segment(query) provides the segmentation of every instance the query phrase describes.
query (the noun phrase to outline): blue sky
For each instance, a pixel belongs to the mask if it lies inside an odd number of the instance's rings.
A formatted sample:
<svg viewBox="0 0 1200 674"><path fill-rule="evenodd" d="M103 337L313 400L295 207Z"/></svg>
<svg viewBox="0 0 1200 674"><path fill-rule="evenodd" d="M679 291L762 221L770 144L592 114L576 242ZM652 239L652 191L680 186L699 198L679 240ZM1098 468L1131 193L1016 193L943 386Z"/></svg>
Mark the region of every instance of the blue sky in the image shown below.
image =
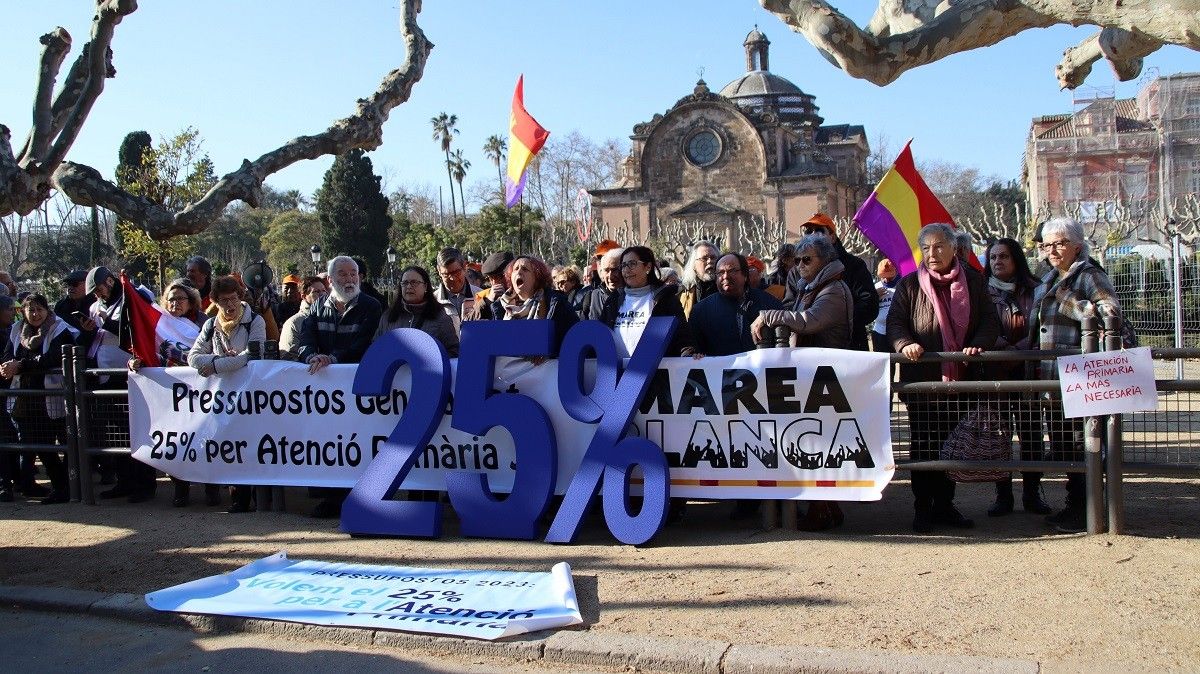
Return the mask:
<svg viewBox="0 0 1200 674"><path fill-rule="evenodd" d="M474 165L467 182L494 179L494 170L480 148L489 134L506 134L512 88L519 73L526 74L526 107L554 134L577 130L594 139L627 138L633 125L664 111L693 88L700 67L714 92L745 71L742 40L756 23L771 41L770 68L814 96L827 123L863 123L871 140L885 133L895 150L911 135L917 160L939 159L976 167L1002 178L1016 178L1031 117L1072 110L1071 93L1058 91L1052 71L1063 50L1094 31L1093 27L1032 30L988 49L961 54L909 72L884 89L849 77L826 62L808 43L751 0L557 2L533 0L517 3L427 0L419 22L436 46L409 102L394 110L384 129L384 145L370 156L389 187L445 183L443 156L431 136L430 118L443 110L458 115L460 134L455 142ZM109 80L69 157L111 175L120 141L130 130L145 129L157 139L192 125L199 130L220 175L298 135L318 132L352 112L355 99L371 94L387 71L402 64L403 46L398 29L398 1L210 0L200 3L147 0L118 27L113 44L118 77ZM0 42L0 122L11 128L17 146L28 131L41 35L62 24L76 41L68 65L87 38L94 0L50 0L13 3L5 9L6 39ZM275 187L313 192L332 158L299 163L267 180ZM1200 70L1200 53L1168 46L1147 58L1147 69L1167 73ZM1133 96L1139 83L1116 83L1107 65L1095 67L1087 87L1116 87L1117 96ZM841 7L862 24L873 10L874 2L842 0Z"/></svg>

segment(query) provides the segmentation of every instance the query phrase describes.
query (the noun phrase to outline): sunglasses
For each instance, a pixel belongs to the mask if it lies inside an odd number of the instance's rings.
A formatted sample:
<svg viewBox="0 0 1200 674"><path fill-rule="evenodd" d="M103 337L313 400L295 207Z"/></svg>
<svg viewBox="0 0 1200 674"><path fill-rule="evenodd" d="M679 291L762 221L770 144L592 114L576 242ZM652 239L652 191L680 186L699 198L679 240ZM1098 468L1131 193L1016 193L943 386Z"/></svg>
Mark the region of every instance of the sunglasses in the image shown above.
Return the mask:
<svg viewBox="0 0 1200 674"><path fill-rule="evenodd" d="M814 256L807 255L796 258L799 262L799 263L807 266L815 259Z"/></svg>
<svg viewBox="0 0 1200 674"><path fill-rule="evenodd" d="M831 230L828 228L820 226L806 226L802 228L803 233L807 235L814 234L829 234Z"/></svg>

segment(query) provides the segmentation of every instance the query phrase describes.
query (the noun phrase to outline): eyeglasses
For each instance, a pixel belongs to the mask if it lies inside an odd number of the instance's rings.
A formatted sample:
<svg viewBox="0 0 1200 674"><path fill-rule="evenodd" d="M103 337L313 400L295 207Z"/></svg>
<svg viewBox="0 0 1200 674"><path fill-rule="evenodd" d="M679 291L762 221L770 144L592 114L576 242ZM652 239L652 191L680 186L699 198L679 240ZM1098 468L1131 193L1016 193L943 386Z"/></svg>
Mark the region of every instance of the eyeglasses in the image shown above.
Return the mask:
<svg viewBox="0 0 1200 674"><path fill-rule="evenodd" d="M1039 244L1039 249L1046 252L1064 250L1073 243L1068 240L1065 239L1053 242L1046 242Z"/></svg>
<svg viewBox="0 0 1200 674"><path fill-rule="evenodd" d="M409 287L422 286L426 284L421 280L406 280L399 283L403 287Z"/></svg>
<svg viewBox="0 0 1200 674"><path fill-rule="evenodd" d="M810 255L801 256L796 258L800 264L806 265L806 266L810 264L816 257Z"/></svg>
<svg viewBox="0 0 1200 674"><path fill-rule="evenodd" d="M632 261L627 261L620 264L620 269L631 269L636 267L639 265L647 264L639 260L630 260Z"/></svg>
<svg viewBox="0 0 1200 674"><path fill-rule="evenodd" d="M189 298L186 296L172 296L167 298L167 304L174 303L188 302Z"/></svg>

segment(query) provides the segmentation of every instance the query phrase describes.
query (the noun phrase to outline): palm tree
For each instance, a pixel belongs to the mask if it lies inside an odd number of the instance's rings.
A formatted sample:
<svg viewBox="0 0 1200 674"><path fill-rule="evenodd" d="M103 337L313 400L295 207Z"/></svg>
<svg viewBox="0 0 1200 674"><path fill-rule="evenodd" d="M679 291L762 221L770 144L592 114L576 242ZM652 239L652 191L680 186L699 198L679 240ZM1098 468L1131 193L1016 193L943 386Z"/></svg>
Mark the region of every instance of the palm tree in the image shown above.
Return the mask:
<svg viewBox="0 0 1200 674"><path fill-rule="evenodd" d="M463 194L463 182L466 176L467 171L471 165L469 161L463 156L461 148L448 157L448 170L452 175L453 179L458 183L464 218L466 214L465 196ZM453 189L452 191L452 202L453 200Z"/></svg>
<svg viewBox="0 0 1200 674"><path fill-rule="evenodd" d="M488 137L483 148L486 156L493 162L497 169L498 174L499 194L500 203L504 203L505 197L504 188L503 173L501 169L501 164L504 160L506 156L507 144L505 140L496 134Z"/></svg>
<svg viewBox="0 0 1200 674"><path fill-rule="evenodd" d="M460 133L456 127L457 119L456 115L441 112L430 120L433 130L433 139L440 142L441 148L445 154L448 174L451 190L452 222L457 220L457 215L455 210L453 177L451 173L450 149L452 141L454 135Z"/></svg>

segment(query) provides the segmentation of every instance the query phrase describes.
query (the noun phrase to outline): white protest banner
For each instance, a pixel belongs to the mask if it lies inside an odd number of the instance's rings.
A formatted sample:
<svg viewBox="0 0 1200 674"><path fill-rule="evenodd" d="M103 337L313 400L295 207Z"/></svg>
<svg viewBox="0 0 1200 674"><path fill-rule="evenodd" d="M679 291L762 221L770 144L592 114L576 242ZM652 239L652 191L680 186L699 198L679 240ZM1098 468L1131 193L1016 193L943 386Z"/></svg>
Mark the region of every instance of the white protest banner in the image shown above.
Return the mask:
<svg viewBox="0 0 1200 674"><path fill-rule="evenodd" d="M1151 351L1149 347L1061 357L1057 359L1064 414L1067 418L1156 410L1158 402Z"/></svg>
<svg viewBox="0 0 1200 674"><path fill-rule="evenodd" d="M559 562L548 573L430 569L288 559L283 551L224 574L212 576L147 594L144 601L155 610L269 619L329 626L347 626L460 636L493 640L529 632L582 623L569 564Z"/></svg>
<svg viewBox="0 0 1200 674"><path fill-rule="evenodd" d="M738 498L876 501L895 471L891 450L887 355L826 349L765 349L735 356L662 359L629 431L647 437L663 448L670 468L672 496L715 499ZM335 364L311 376L303 364L255 360L238 372L205 378L188 368L145 368L130 377L130 423L134 457L181 479L209 483L351 487L386 439L406 407L410 392L408 367L400 367L390 396L358 397L351 392L356 366ZM453 429L449 408L402 488L444 490L444 471L484 472L493 491L508 492L513 482L515 454L510 434L500 426L478 436ZM564 493L597 427L571 419L559 401L557 360L535 365L521 360L499 359L494 389L530 396L546 410L556 436L559 455L556 493Z"/></svg>

